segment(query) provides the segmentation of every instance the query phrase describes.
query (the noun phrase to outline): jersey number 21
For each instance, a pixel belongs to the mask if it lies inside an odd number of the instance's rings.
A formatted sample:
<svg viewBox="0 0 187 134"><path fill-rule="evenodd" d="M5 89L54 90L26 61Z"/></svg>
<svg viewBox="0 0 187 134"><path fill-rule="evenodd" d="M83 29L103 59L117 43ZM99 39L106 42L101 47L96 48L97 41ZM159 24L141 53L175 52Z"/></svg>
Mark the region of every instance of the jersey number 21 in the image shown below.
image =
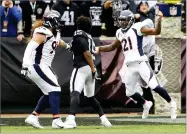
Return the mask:
<svg viewBox="0 0 187 134"><path fill-rule="evenodd" d="M124 46L124 51L127 51L132 49L132 42L129 36L127 39L125 38L121 41Z"/></svg>

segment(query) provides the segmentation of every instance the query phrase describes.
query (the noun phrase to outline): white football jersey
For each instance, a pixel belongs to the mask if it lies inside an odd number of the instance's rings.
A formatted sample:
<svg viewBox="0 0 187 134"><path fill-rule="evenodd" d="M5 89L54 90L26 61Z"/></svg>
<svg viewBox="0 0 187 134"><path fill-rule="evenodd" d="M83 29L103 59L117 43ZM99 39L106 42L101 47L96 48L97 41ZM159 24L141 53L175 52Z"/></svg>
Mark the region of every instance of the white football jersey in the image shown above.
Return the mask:
<svg viewBox="0 0 187 134"><path fill-rule="evenodd" d="M144 54L148 56L149 57L155 54L155 35L147 35L146 37L146 34L143 38L143 48ZM147 19L145 20L141 23L145 23L145 27L152 28L154 28L154 24L152 20L151 19Z"/></svg>
<svg viewBox="0 0 187 134"><path fill-rule="evenodd" d="M144 27L149 24L149 21L142 21L144 22L140 22L133 24L129 30L125 32L123 32L122 28L118 29L116 33L116 36L117 38L121 43L125 58L125 63L128 64L132 62L141 61L148 61L148 59L146 55L144 54L143 49L143 39L144 35L141 32L141 28Z"/></svg>
<svg viewBox="0 0 187 134"><path fill-rule="evenodd" d="M55 38L52 32L48 29L42 26L37 28L36 28L34 32L34 33L38 33L43 34L46 36L46 41L41 44L37 47L35 51L32 52L32 64L37 64L42 65L51 66L53 59L54 59L55 51L58 45L57 44L59 43L60 37L60 33L57 33L57 35Z"/></svg>

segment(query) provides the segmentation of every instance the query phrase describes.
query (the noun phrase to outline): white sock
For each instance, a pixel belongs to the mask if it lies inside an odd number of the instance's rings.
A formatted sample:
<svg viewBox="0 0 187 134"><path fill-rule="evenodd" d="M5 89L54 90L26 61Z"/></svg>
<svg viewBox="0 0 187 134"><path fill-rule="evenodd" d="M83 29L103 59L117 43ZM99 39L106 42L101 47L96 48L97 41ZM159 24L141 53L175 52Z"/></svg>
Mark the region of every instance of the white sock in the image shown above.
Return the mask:
<svg viewBox="0 0 187 134"><path fill-rule="evenodd" d="M107 119L105 115L103 115L100 117L101 121L103 121Z"/></svg>
<svg viewBox="0 0 187 134"><path fill-rule="evenodd" d="M29 115L34 118L38 118L40 116L38 116L31 114Z"/></svg>

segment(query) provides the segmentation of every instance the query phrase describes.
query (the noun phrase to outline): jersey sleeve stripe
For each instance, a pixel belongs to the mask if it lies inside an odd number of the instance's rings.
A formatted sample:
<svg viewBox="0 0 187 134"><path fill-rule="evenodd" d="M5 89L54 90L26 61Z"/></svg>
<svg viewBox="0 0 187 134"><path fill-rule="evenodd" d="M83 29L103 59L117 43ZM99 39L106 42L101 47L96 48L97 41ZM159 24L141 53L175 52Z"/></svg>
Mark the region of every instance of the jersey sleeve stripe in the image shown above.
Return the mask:
<svg viewBox="0 0 187 134"><path fill-rule="evenodd" d="M39 66L35 64L34 67L35 70L40 77L49 84L56 87L59 87L59 85L54 83L51 79L47 77L43 71L41 70L40 66Z"/></svg>
<svg viewBox="0 0 187 134"><path fill-rule="evenodd" d="M142 56L144 55L143 50L143 45L142 47L143 43L142 45L143 41L143 36L139 36L137 33L137 30L133 28L132 28L136 35L137 39L138 50L141 57Z"/></svg>
<svg viewBox="0 0 187 134"><path fill-rule="evenodd" d="M45 43L53 37L52 35L51 37L47 37L46 42L39 45L36 49L35 63L36 64L40 64L42 56L42 51Z"/></svg>
<svg viewBox="0 0 187 134"><path fill-rule="evenodd" d="M36 64L40 64L40 63L42 56L42 52L44 44L45 43L43 43L39 45L36 50L35 63Z"/></svg>

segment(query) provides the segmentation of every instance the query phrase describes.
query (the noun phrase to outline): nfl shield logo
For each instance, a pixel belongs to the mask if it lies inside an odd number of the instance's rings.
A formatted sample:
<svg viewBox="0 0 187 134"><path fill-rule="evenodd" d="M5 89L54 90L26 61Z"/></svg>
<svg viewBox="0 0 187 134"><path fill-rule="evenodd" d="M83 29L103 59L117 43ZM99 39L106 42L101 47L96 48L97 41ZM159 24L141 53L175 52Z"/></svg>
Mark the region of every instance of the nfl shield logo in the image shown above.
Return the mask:
<svg viewBox="0 0 187 134"><path fill-rule="evenodd" d="M177 7L173 6L174 7L170 7L170 15L174 16L177 15Z"/></svg>

